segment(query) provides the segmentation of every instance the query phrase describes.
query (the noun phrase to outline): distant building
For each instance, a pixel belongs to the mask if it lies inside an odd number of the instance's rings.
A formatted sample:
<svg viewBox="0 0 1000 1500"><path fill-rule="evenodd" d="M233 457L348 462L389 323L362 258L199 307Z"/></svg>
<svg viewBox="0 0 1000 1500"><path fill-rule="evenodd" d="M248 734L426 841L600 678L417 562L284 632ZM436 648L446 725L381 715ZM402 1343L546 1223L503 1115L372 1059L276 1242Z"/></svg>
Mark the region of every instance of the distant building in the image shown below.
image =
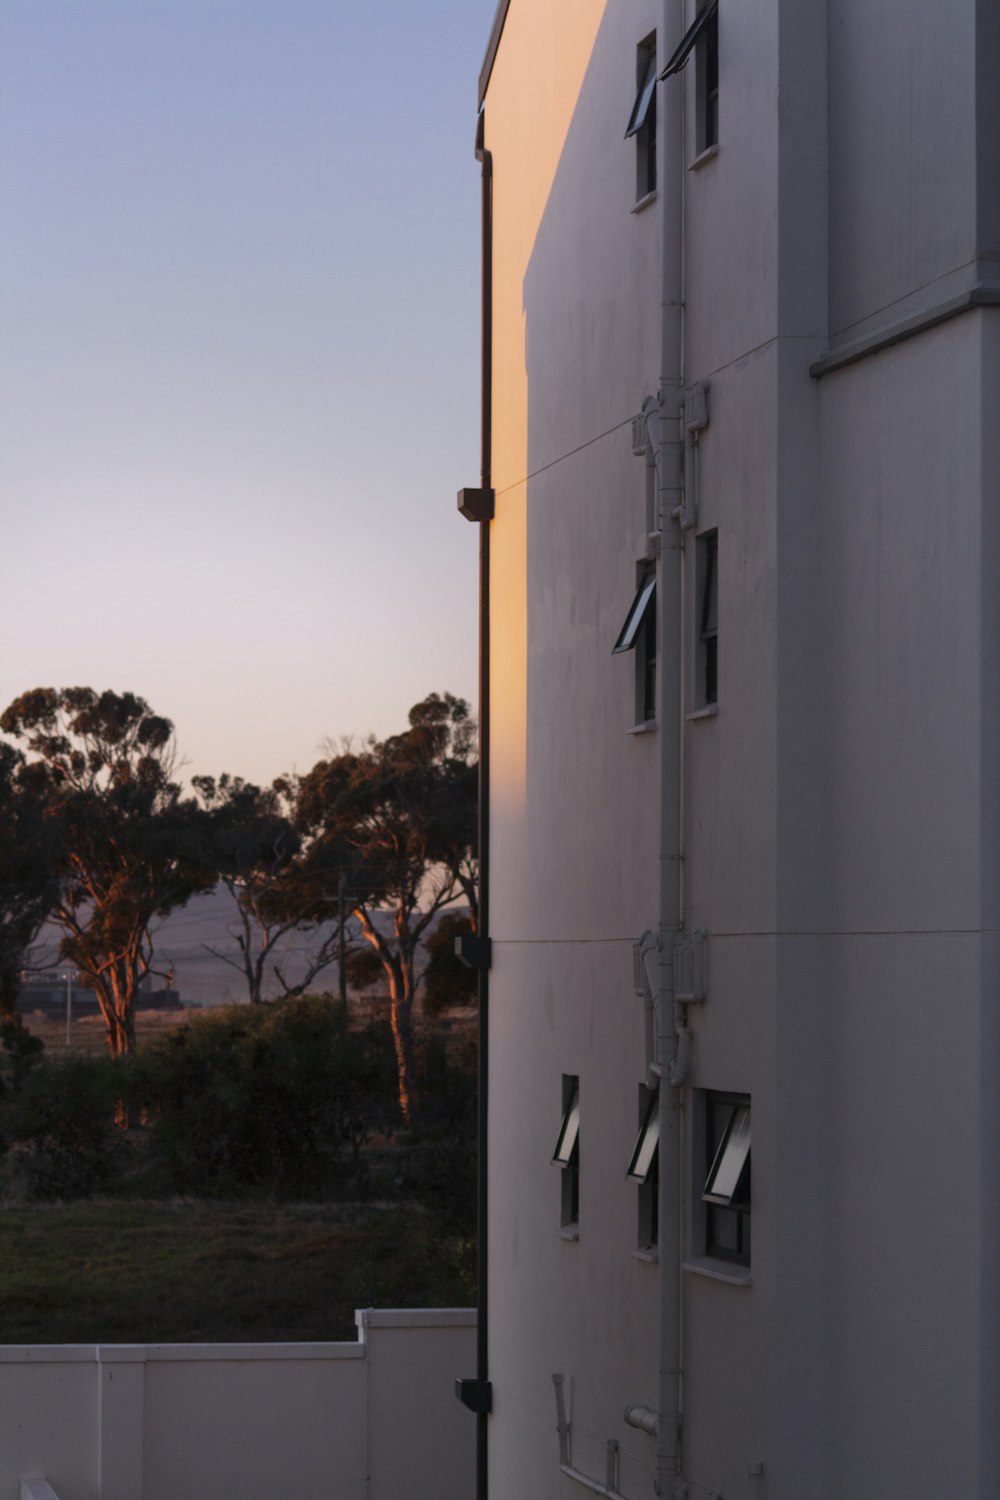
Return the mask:
<svg viewBox="0 0 1000 1500"><path fill-rule="evenodd" d="M48 1017L65 1017L67 1001L67 979L43 975L28 975L22 977L17 1007L24 1013L38 1013ZM179 1010L185 1008L177 990L171 987L153 989L151 979L149 975L140 985L136 999L136 1010L141 1011ZM72 1015L76 1017L100 1014L100 1008L96 993L77 978L71 982Z"/></svg>
<svg viewBox="0 0 1000 1500"><path fill-rule="evenodd" d="M712 1L502 0L481 79L480 140L492 169L492 436L483 495L467 491L465 514L486 520L490 611L488 1363L488 1486L492 1500L541 1500L578 1494L699 1500L929 1500L1000 1495L1000 952L1000 9L993 0L716 0Z"/></svg>

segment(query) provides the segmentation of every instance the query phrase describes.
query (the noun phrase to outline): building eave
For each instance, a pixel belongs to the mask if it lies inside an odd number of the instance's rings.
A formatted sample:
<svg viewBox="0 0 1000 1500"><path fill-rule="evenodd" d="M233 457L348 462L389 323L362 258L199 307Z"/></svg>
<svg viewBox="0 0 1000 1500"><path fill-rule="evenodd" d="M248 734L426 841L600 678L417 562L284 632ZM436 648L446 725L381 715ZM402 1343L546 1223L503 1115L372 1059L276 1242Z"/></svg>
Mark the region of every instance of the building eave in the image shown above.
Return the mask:
<svg viewBox="0 0 1000 1500"><path fill-rule="evenodd" d="M510 0L499 0L479 77L478 96L478 106L482 108L510 3Z"/></svg>

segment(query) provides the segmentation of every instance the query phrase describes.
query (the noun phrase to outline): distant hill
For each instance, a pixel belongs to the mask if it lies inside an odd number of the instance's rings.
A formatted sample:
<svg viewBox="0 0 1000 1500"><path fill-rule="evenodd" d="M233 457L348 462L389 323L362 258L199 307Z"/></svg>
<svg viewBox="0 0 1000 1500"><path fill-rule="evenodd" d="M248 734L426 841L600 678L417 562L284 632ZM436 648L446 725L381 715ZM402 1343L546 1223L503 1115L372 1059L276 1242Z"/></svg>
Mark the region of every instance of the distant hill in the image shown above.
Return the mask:
<svg viewBox="0 0 1000 1500"><path fill-rule="evenodd" d="M246 1000L246 989L239 972L208 951L208 947L238 958L232 900L225 888L219 887L195 898L160 924L155 943L154 966L160 970L174 969L174 983L183 1003L210 1006ZM305 970L305 957L318 935L291 933L278 951L281 970L293 984ZM58 932L50 925L43 930L38 946L39 962L58 966ZM338 984L337 969L335 964L318 976L314 988L335 990ZM280 986L274 980L265 992L269 996L280 993ZM154 976L153 989L164 987L167 980Z"/></svg>

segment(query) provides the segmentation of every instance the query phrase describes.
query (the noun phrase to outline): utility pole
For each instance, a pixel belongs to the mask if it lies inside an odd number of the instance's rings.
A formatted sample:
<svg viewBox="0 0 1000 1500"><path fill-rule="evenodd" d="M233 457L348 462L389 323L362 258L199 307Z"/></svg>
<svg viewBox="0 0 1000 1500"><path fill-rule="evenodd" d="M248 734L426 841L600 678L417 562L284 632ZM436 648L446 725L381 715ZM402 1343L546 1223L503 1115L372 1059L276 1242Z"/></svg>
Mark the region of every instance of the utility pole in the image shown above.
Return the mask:
<svg viewBox="0 0 1000 1500"><path fill-rule="evenodd" d="M345 958L345 881L343 869L338 877L339 921L339 997L342 1005L346 1006L347 1000L347 982Z"/></svg>
<svg viewBox="0 0 1000 1500"><path fill-rule="evenodd" d="M73 992L72 987L72 971L67 971L65 976L66 988L66 1033L65 1037L67 1050L72 1047L72 1026L73 1022L72 1009Z"/></svg>

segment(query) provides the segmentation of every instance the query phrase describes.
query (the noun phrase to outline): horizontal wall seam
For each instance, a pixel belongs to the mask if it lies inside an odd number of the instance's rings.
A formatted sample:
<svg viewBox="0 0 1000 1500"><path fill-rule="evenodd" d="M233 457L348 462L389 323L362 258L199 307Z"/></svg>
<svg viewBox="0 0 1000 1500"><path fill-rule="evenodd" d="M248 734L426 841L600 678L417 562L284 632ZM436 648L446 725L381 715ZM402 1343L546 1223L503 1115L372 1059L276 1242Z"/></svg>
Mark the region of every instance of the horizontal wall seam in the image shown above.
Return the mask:
<svg viewBox="0 0 1000 1500"><path fill-rule="evenodd" d="M734 939L881 937L923 936L930 937L975 937L1000 935L1000 928L942 929L907 928L887 929L785 929L730 931L709 930L708 936L711 941ZM493 933L491 940L494 946L571 946L627 944L631 946L635 940L633 936L621 937L571 937L563 938L529 937L498 937Z"/></svg>
<svg viewBox="0 0 1000 1500"><path fill-rule="evenodd" d="M1000 287L980 285L956 297L948 299L920 313L826 355L810 366L810 374L816 379L904 341L974 308L1000 306Z"/></svg>

